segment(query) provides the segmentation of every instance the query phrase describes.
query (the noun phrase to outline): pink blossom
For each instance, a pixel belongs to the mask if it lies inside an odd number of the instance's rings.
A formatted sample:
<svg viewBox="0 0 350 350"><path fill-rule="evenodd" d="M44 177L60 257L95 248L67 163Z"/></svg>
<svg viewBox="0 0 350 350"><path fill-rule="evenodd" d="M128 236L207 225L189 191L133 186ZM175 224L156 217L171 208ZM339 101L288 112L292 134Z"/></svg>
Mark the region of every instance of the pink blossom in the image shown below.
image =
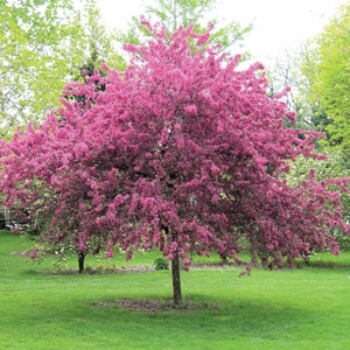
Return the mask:
<svg viewBox="0 0 350 350"><path fill-rule="evenodd" d="M108 250L107 252L106 250L106 257L107 259L111 259L113 256L114 255L112 250Z"/></svg>
<svg viewBox="0 0 350 350"><path fill-rule="evenodd" d="M188 105L184 107L184 110L191 116L196 116L198 112L197 106L193 104L189 105Z"/></svg>
<svg viewBox="0 0 350 350"><path fill-rule="evenodd" d="M208 41L210 37L210 35L208 31L207 33L206 33L202 35L198 38L197 43L199 45L205 45Z"/></svg>
<svg viewBox="0 0 350 350"><path fill-rule="evenodd" d="M173 253L169 253L168 255L167 253L167 259L169 260L173 260L174 258L174 254Z"/></svg>
<svg viewBox="0 0 350 350"><path fill-rule="evenodd" d="M211 94L210 90L206 88L207 89L202 89L204 90L200 91L199 96L204 99L206 100L210 100L211 98Z"/></svg>
<svg viewBox="0 0 350 350"><path fill-rule="evenodd" d="M213 163L210 169L213 175L218 175L220 172L220 168L214 164Z"/></svg>
<svg viewBox="0 0 350 350"><path fill-rule="evenodd" d="M216 194L212 196L211 201L213 204L217 204L220 200L220 196Z"/></svg>
<svg viewBox="0 0 350 350"><path fill-rule="evenodd" d="M224 131L224 125L223 121L219 119L217 122L217 132L219 133L223 133Z"/></svg>
<svg viewBox="0 0 350 350"><path fill-rule="evenodd" d="M310 180L315 181L316 179L316 173L315 169L311 168L309 171L309 176Z"/></svg>
<svg viewBox="0 0 350 350"><path fill-rule="evenodd" d="M32 250L30 253L29 257L31 258L29 259L36 259L37 257L37 251L36 250Z"/></svg>

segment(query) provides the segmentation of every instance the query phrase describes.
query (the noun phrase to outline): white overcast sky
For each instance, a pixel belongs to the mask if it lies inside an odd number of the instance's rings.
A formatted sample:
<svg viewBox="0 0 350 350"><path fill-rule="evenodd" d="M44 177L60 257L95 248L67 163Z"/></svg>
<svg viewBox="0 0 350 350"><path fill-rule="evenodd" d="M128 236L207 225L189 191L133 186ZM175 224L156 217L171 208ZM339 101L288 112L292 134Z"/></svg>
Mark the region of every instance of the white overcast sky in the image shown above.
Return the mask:
<svg viewBox="0 0 350 350"><path fill-rule="evenodd" d="M217 0L217 8L214 15L219 18L223 18L228 21L234 20L243 25L253 22L253 30L246 36L245 43L245 47L252 55L255 60L259 60L264 63L269 58L285 54L287 50L297 49L302 42L320 32L328 21L336 12L340 5L350 1L345 0ZM108 27L121 29L126 28L128 21L132 15L142 15L144 0L129 0L125 1L115 0L97 0L97 3L101 10L101 13Z"/></svg>

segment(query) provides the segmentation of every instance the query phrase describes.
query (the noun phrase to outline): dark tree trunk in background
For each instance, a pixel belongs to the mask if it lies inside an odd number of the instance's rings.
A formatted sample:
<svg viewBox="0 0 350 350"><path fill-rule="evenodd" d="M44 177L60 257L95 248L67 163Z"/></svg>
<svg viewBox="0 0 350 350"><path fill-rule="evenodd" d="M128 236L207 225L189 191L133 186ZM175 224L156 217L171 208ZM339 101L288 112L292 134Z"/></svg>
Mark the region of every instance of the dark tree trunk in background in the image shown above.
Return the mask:
<svg viewBox="0 0 350 350"><path fill-rule="evenodd" d="M78 251L78 263L79 273L85 272L84 271L84 264L86 253L82 251Z"/></svg>

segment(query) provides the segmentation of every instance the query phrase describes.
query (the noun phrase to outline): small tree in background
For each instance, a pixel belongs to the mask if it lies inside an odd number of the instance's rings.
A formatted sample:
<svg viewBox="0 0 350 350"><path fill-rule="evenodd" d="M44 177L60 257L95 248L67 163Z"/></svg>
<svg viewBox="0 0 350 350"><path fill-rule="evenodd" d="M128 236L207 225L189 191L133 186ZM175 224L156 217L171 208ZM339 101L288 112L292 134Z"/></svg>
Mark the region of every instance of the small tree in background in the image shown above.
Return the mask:
<svg viewBox="0 0 350 350"><path fill-rule="evenodd" d="M175 306L182 300L179 260L183 260L184 270L191 265L190 252L208 256L212 250L241 262L237 255L242 237L248 242L252 260L248 271L259 257L275 266L282 267L283 256L290 263L311 246L322 250L326 246L334 253L338 253L338 246L329 231L333 226L347 231L342 219L342 208L339 192L329 190L330 184L346 191L347 179L330 179L318 183L314 172L297 186L291 187L280 176L288 171L289 163L299 156L322 158L313 151L316 132L282 127L285 118L294 119L279 94L268 98L268 84L261 64L256 64L245 70L237 69L239 57L230 58L207 46L209 33L195 34L192 27L181 28L171 36L163 29L145 23L154 40L142 46L125 46L132 56L131 63L124 73L119 73L105 66L106 76L101 76L97 70L82 83L73 82L66 86L62 102L65 107L56 115L49 115L45 123L36 129L29 125L28 130L16 135L11 143L1 142L1 172L0 190L7 195L7 205L41 210L46 217L52 218L45 238L52 243L68 240L77 247L77 251L83 251L95 241L104 246L107 257L112 257L114 249L124 250L128 260L135 250L157 248L171 261Z"/></svg>
<svg viewBox="0 0 350 350"><path fill-rule="evenodd" d="M243 27L234 21L222 26L223 20L213 17L208 18L208 14L215 9L218 5L216 0L158 0L154 1L146 1L145 12L146 16L150 17L153 22L159 22L165 29L168 35L175 32L177 28L181 26L186 27L195 22L194 32L205 33L209 22L216 25L216 30L212 32L208 42L218 44L225 50L234 47L236 50L241 47L244 40L245 35L251 30L251 26ZM128 31L119 33L120 42L127 43L139 44L146 39L149 39L152 34L146 27L141 25L138 17L135 16L131 18L131 22L128 27Z"/></svg>

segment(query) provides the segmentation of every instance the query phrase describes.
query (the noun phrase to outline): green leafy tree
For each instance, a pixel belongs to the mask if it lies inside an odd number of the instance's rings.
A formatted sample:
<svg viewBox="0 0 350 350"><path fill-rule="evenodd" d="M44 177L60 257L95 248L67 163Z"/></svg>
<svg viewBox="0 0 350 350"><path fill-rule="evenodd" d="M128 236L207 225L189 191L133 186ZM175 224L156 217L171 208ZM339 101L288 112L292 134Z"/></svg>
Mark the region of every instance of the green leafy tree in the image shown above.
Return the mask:
<svg viewBox="0 0 350 350"><path fill-rule="evenodd" d="M303 58L301 64L301 70L305 78L306 82L304 91L312 111L312 120L317 129L326 133L327 137L317 143L329 154L329 159L323 166L319 163L312 164L320 176L324 176L328 172L342 176L350 176L350 159L348 153L350 142L349 134L350 128L350 103L348 91L350 87L350 68L349 63L350 45L350 33L348 29L350 25L350 2L339 8L338 12L325 28L322 33L313 40L308 42L303 51ZM350 205L349 196L343 196L342 199L346 214L349 219ZM292 173L295 178L302 178L294 169ZM304 168L299 161L299 173Z"/></svg>
<svg viewBox="0 0 350 350"><path fill-rule="evenodd" d="M308 80L310 85L309 96L310 101L315 108L315 116L321 127L327 132L328 140L328 144L330 150L347 150L350 146L350 101L349 97L350 79L350 67L349 63L350 49L350 33L348 28L350 27L350 4L341 7L336 15L325 28L321 34L316 38L311 49L305 53L303 65L303 71Z"/></svg>
<svg viewBox="0 0 350 350"><path fill-rule="evenodd" d="M168 34L174 32L180 26L188 27L191 23L195 25L195 31L201 33L205 32L209 22L215 25L215 31L212 32L209 43L215 43L219 44L224 48L242 46L244 36L251 28L251 26L243 27L236 22L231 22L225 25L219 25L219 19L207 15L213 10L216 4L216 0L156 0L155 2L147 1L145 8L145 16L151 18L153 22L160 22L166 29ZM120 41L130 43L139 44L145 37L149 37L150 34L145 27L141 25L138 16L132 17L129 29L126 33L119 33Z"/></svg>
<svg viewBox="0 0 350 350"><path fill-rule="evenodd" d="M116 51L113 47L113 36L107 33L101 22L94 0L87 0L80 3L81 8L75 8L72 0L24 0L20 1L0 0L0 75L2 82L0 89L0 137L8 137L15 125L22 125L29 121L38 122L44 117L46 113L57 105L62 89L66 81L78 76L80 68L94 50L102 57L95 58L99 61L106 60L112 66L117 66L120 62L117 55L112 59L112 53Z"/></svg>
<svg viewBox="0 0 350 350"><path fill-rule="evenodd" d="M124 70L126 66L126 63L122 57L117 51L118 38L116 34L108 32L105 26L101 24L102 20L100 12L96 5L96 0L85 0L84 5L84 9L82 12L81 17L82 25L84 29L84 35L86 39L84 47L84 60L79 67L79 75L81 75L81 69L87 69L92 76L92 74L94 69L98 69L101 73L101 63L106 63L110 66L118 70Z"/></svg>
<svg viewBox="0 0 350 350"><path fill-rule="evenodd" d="M24 120L38 118L39 114L53 107L53 101L57 101L58 96L57 92L62 88L63 82L67 75L67 55L64 51L71 45L68 39L77 34L78 29L74 22L75 12L69 1L61 0L35 1L31 0L21 1L3 1L1 2L0 39L0 48L1 52L0 65L0 72L3 83L1 89L1 116L4 129L3 133L13 126L24 122ZM72 55L68 61L74 60Z"/></svg>

